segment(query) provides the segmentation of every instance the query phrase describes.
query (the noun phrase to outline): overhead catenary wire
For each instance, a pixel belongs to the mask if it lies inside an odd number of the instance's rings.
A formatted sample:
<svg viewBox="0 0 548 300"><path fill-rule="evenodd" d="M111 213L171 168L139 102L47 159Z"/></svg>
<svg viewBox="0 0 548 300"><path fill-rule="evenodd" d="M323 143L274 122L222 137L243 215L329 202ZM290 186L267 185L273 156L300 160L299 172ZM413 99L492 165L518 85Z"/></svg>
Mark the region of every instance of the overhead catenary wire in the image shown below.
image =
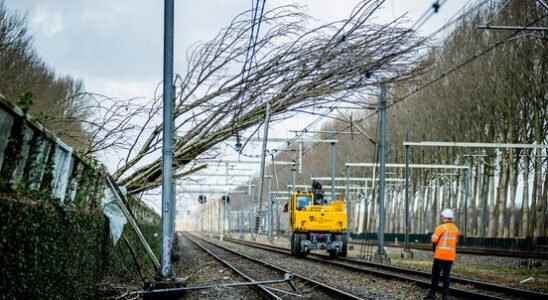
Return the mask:
<svg viewBox="0 0 548 300"><path fill-rule="evenodd" d="M459 14L459 12L437 30L421 40L423 42L430 39L444 30L456 22L461 20L487 3L488 3L488 0L483 0L476 5ZM436 13L446 1L435 1L433 5L429 7L427 11L417 20L413 26L417 31L422 26ZM412 95L407 95L402 98L397 99L391 104L387 105L386 110L398 103L405 100ZM465 61L465 65L476 59L482 55L477 55L468 60L471 60L466 62ZM443 74L448 75L463 66L457 66L456 68L449 71L449 73L446 72ZM377 114L379 112L375 112L367 116L367 117L359 121L362 121L372 116ZM312 150L311 148L304 150L303 155ZM470 1L465 5L464 5L460 11L466 10L464 9L470 2ZM317 119L323 119L324 116L321 116ZM418 92L419 88L413 92L415 93ZM348 121L339 119L339 121ZM428 87L424 86L420 89ZM432 82L427 85L433 84Z"/></svg>
<svg viewBox="0 0 548 300"><path fill-rule="evenodd" d="M415 23L412 27L414 31L415 30L419 30L434 14L436 14L446 1L447 0L435 0L428 8L423 14ZM255 50L256 40L258 35L252 27L252 37L255 32L255 42L251 43L251 36L250 40L251 50L248 46L248 48L251 52L251 56L249 60L252 62L255 58L256 54ZM303 111L298 111L300 112L310 114L316 114L320 115L320 120L324 117L332 118L333 119L344 122L348 121L338 118L329 116L329 113L334 110L332 109L326 114L320 114L315 112ZM254 13L253 21L255 24L259 4L259 0L257 0L252 10ZM258 29L260 29L261 20L264 8L264 0L259 17L257 24ZM421 43L430 38L430 36L423 39L419 42ZM246 56L246 60L244 63L244 67L248 64L247 55ZM441 29L432 34L436 34L443 29ZM482 4L488 1L487 0L483 0ZM240 148L242 151L246 144L245 142L244 147ZM308 152L306 149L303 154ZM456 22L455 18L452 22ZM446 28L443 25L442 28ZM244 74L242 72L242 77ZM249 69L246 70L249 72Z"/></svg>
<svg viewBox="0 0 548 300"><path fill-rule="evenodd" d="M444 24L438 29L426 37L421 39L420 43L430 39L444 30L456 22L462 19L470 14L480 8L488 2L488 0L483 0L476 5L472 7L465 11L463 11L470 2L470 1L461 8L462 13L458 13L452 17L449 21ZM447 0L443 0L441 1L434 1L432 5L419 17L412 27L415 30L419 30L433 15L437 13L442 6ZM367 119L374 115L378 115L378 111L376 111L361 119L360 121ZM386 109L388 109L398 102L403 100L397 99L392 103L387 105ZM311 148L303 150L303 157L307 152L311 151ZM325 117L325 116L329 114L322 114L316 121ZM343 120L339 118L333 118L339 121L348 122L347 120ZM306 126L305 129L301 135L306 131ZM378 153L377 155L376 159L378 159Z"/></svg>
<svg viewBox="0 0 548 300"><path fill-rule="evenodd" d="M458 10L449 20L427 36L420 38L417 42L409 47L416 47L423 44L443 32L448 28L457 22L462 20L488 3L491 0L482 0L476 4L467 9L465 8L470 5L471 1L469 1ZM421 20L417 20L412 27L415 31L419 31L420 29L435 13L432 13L433 9L432 5L418 18ZM359 123L371 118L373 116L377 115L378 111L375 111L353 122ZM444 0L438 8L438 11L445 2ZM391 104L385 108L389 108L393 105ZM346 119L345 121L347 124L348 122ZM345 128L348 129L348 126Z"/></svg>
<svg viewBox="0 0 548 300"><path fill-rule="evenodd" d="M261 24L263 20L264 11L266 0L262 0L262 6L261 4L260 14L257 22L257 15L259 11L259 4L261 0L256 0L255 2L252 0L252 7L251 12L253 16L251 22L251 30L248 44L244 62L242 67L241 76L241 81L244 82L249 75L253 67L254 62L256 66L256 45L258 41ZM247 85L242 85L240 91L241 99L238 104L238 110L233 118L237 120L242 109L242 104L246 94ZM239 134L236 134L237 141L236 145L238 152L242 153L244 147L241 146Z"/></svg>
<svg viewBox="0 0 548 300"><path fill-rule="evenodd" d="M517 29L511 34L502 39L499 40L490 46L484 49L480 52L466 59L460 63L450 68L439 76L423 85L415 89L411 92L396 100L390 104L387 108L389 108L408 99L422 90L441 80L447 76L455 72L473 62L477 59L489 53L501 45L516 37L518 34L524 30L524 28L519 28L521 29ZM543 19L548 17L548 15L544 15L536 19L525 26L526 27L533 25Z"/></svg>
<svg viewBox="0 0 548 300"><path fill-rule="evenodd" d="M523 28L516 29L513 33L489 46L478 53L469 57L460 63L453 66L434 79L416 88L407 94L401 97L396 99L385 108L389 109L395 105L407 100L420 91L427 88L432 85L469 64L473 62L477 59L489 53L498 47L507 42L511 39L516 37L519 33L523 31L525 27L528 27L547 17L547 14L536 19L528 24ZM449 26L453 23L463 18L486 4L490 0L484 0L462 14L457 18L443 25L441 28L432 34L436 34ZM358 122L362 122L377 114L379 112L374 112L360 119Z"/></svg>

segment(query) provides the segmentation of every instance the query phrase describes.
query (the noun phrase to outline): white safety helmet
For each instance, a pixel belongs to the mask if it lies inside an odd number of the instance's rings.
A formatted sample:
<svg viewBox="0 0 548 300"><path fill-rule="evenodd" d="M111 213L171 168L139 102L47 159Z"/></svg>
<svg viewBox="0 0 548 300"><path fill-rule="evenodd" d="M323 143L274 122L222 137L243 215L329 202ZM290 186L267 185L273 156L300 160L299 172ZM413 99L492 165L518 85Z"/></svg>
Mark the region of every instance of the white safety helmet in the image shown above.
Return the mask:
<svg viewBox="0 0 548 300"><path fill-rule="evenodd" d="M452 209L446 208L448 209L444 209L441 213L441 215L443 218L452 219L454 218L454 213Z"/></svg>

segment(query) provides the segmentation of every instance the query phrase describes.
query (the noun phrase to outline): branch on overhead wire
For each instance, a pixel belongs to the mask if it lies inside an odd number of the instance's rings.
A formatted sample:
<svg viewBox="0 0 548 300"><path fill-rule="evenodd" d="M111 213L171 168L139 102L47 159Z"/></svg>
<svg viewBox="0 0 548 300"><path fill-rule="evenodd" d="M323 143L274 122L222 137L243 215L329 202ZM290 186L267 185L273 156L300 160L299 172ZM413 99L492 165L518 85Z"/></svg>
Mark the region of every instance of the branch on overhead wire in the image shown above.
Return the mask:
<svg viewBox="0 0 548 300"><path fill-rule="evenodd" d="M376 139L370 136L366 131L360 124L348 119L341 111L337 109L337 111L340 117L346 119L346 123L347 122L351 123L351 127L352 126L359 130L358 131L368 139L372 144L376 145L377 143Z"/></svg>

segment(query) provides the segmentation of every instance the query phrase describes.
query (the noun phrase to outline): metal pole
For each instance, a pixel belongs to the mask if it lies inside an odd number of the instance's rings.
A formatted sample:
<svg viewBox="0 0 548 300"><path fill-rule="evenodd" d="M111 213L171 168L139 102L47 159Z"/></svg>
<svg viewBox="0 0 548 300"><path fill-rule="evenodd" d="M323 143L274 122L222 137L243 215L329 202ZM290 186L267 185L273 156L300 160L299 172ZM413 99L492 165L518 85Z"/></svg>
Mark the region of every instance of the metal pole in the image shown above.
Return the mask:
<svg viewBox="0 0 548 300"><path fill-rule="evenodd" d="M240 211L239 209L238 213L239 227L240 239L243 239L244 237L243 231L244 221L244 213L242 209L242 207L240 207Z"/></svg>
<svg viewBox="0 0 548 300"><path fill-rule="evenodd" d="M212 203L211 198L208 204L208 224L209 222L208 228L209 238L213 237L212 236L213 226L212 209Z"/></svg>
<svg viewBox="0 0 548 300"><path fill-rule="evenodd" d="M221 222L221 214L223 199L222 195L220 200L219 198L219 201L217 201L217 234L219 234L219 239L222 239Z"/></svg>
<svg viewBox="0 0 548 300"><path fill-rule="evenodd" d="M227 200L229 189L228 185L229 181L229 163L225 163L225 180L226 190L224 196L221 198L222 202L222 217L220 214L219 217L221 230L220 231L220 240L223 240L224 236L224 229L227 213Z"/></svg>
<svg viewBox="0 0 548 300"><path fill-rule="evenodd" d="M379 208L378 241L378 245L377 254L380 256L385 256L384 245L384 223L385 219L384 210L385 178L385 134L385 130L386 94L386 87L384 83L382 83L380 92L379 119L380 132L379 145L379 197L378 195Z"/></svg>
<svg viewBox="0 0 548 300"><path fill-rule="evenodd" d="M405 232L404 247L405 251L409 251L409 220L409 181L410 171L409 167L410 153L410 146L406 145L405 148L405 204ZM407 131L406 136L406 141L410 140L409 139L409 131Z"/></svg>
<svg viewBox="0 0 548 300"><path fill-rule="evenodd" d="M299 168L298 170L299 174L302 174L302 168L303 160L302 162L303 156L303 142L299 143L298 156L298 160Z"/></svg>
<svg viewBox="0 0 548 300"><path fill-rule="evenodd" d="M292 181L291 190L289 196L290 198L291 196L291 192L295 192L296 190L296 186L295 188L296 182L296 166L294 165L291 170L292 172Z"/></svg>
<svg viewBox="0 0 548 300"><path fill-rule="evenodd" d="M335 191L335 187L336 167L336 143L332 142L331 144L330 142L331 148L331 196L332 200L336 199Z"/></svg>
<svg viewBox="0 0 548 300"><path fill-rule="evenodd" d="M469 191L469 187L470 173L470 169L465 169L464 172L464 187L465 191L464 206L464 226L463 237L467 237L468 211Z"/></svg>
<svg viewBox="0 0 548 300"><path fill-rule="evenodd" d="M352 229L352 225L351 206L350 200L349 185L349 166L346 166L345 169L345 200L347 219L347 235L349 239L351 234Z"/></svg>
<svg viewBox="0 0 548 300"><path fill-rule="evenodd" d="M267 218L268 238L271 242L272 240L272 236L273 218L273 214L272 195L271 191L272 183L272 179L271 177L268 181L268 198L267 196L268 202L268 220Z"/></svg>
<svg viewBox="0 0 548 300"><path fill-rule="evenodd" d="M119 207L126 218L135 232L141 243L145 249L145 251L151 260L156 270L159 270L160 264L155 254L152 250L146 239L142 233L137 223L128 209L125 204L121 197L125 197L119 190L110 176L108 176L106 180L109 188L111 192L115 198Z"/></svg>
<svg viewBox="0 0 548 300"><path fill-rule="evenodd" d="M252 183L251 179L248 183L248 197L249 203L252 203Z"/></svg>
<svg viewBox="0 0 548 300"><path fill-rule="evenodd" d="M257 194L258 198L258 209L256 217L255 228L254 234L258 234L260 222L260 212L262 209L262 197L264 186L265 168L266 150L268 138L268 133L270 118L271 111L270 103L267 101L266 106L264 126L263 140L262 147L260 165L260 176L258 184Z"/></svg>
<svg viewBox="0 0 548 300"><path fill-rule="evenodd" d="M249 210L248 215L249 226L248 230L251 235L253 231L253 216L254 210L253 208ZM252 237L253 238L254 238L253 234Z"/></svg>
<svg viewBox="0 0 548 300"><path fill-rule="evenodd" d="M171 262L171 258L173 235L171 231L172 203L173 195L172 190L173 186L172 182L173 140L173 64L174 38L174 0L164 0L164 40L163 73L163 124L162 167L162 229L159 278L170 278L174 277Z"/></svg>
<svg viewBox="0 0 548 300"><path fill-rule="evenodd" d="M174 243L175 233L175 227L177 202L177 198L176 181L173 177L171 180L172 185L171 196L172 194L171 201L171 212L170 219L171 227L170 234L173 241ZM172 128L175 128L174 119L172 116L171 121ZM173 94L171 95L175 95L175 88L173 88ZM173 145L175 141L173 137L172 140ZM174 175L174 172L170 173ZM182 187L181 190L183 190Z"/></svg>
<svg viewBox="0 0 548 300"><path fill-rule="evenodd" d="M230 206L230 202L229 201L230 197L228 194L225 203L225 220L227 228L227 235L231 236L232 227L233 221L232 211Z"/></svg>
<svg viewBox="0 0 548 300"><path fill-rule="evenodd" d="M277 238L280 234L280 207L279 202L277 199L275 203L276 219L276 236Z"/></svg>

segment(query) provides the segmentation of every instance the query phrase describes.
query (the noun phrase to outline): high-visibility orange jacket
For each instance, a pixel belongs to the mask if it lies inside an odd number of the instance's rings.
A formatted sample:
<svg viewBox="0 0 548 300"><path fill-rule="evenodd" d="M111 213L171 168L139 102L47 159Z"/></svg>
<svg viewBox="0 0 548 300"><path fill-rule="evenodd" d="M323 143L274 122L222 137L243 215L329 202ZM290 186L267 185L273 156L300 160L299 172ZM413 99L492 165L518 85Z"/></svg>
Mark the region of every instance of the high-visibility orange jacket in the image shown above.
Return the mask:
<svg viewBox="0 0 548 300"><path fill-rule="evenodd" d="M438 226L432 236L432 242L436 245L434 254L434 258L436 259L448 261L454 261L456 257L456 247L458 239L460 234L459 230L455 224L451 223L445 223Z"/></svg>

